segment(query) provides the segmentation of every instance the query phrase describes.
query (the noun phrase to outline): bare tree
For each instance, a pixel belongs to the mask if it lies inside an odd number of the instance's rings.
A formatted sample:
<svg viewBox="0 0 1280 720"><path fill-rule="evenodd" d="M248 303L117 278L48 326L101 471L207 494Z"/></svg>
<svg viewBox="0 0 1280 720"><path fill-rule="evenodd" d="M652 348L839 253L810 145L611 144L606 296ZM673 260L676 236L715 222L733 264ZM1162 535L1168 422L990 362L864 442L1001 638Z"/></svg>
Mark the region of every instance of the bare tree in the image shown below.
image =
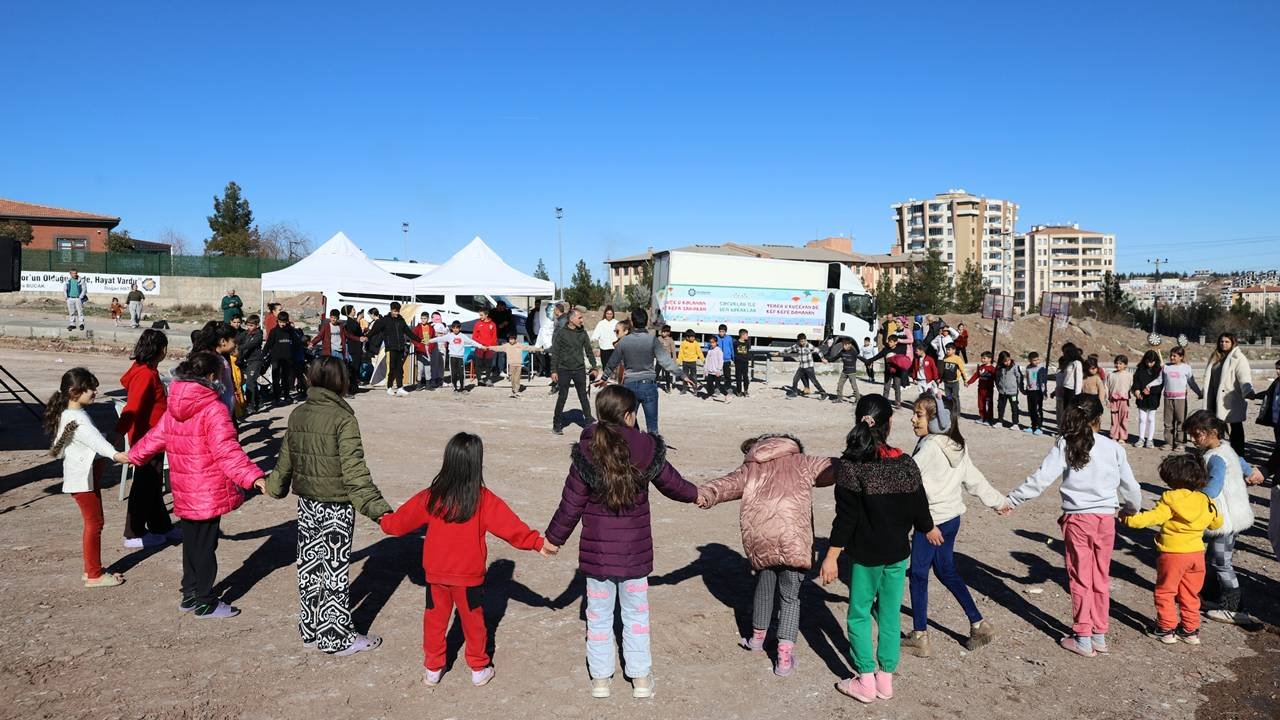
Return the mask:
<svg viewBox="0 0 1280 720"><path fill-rule="evenodd" d="M159 235L157 241L171 246L171 255L178 256L183 256L188 254L189 247L187 238L182 234L171 228L165 228Z"/></svg>
<svg viewBox="0 0 1280 720"><path fill-rule="evenodd" d="M277 222L260 231L258 242L258 257L281 259L297 259L309 254L311 247L311 238L300 230L295 224L286 222Z"/></svg>

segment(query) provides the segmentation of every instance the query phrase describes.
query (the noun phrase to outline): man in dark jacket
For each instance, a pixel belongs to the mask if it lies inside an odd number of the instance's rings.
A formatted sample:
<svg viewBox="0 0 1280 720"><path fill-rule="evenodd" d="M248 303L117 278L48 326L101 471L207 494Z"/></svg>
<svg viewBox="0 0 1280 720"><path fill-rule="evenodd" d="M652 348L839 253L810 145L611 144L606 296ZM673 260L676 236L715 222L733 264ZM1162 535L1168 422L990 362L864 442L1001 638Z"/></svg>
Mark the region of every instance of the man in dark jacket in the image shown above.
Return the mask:
<svg viewBox="0 0 1280 720"><path fill-rule="evenodd" d="M245 320L245 329L242 339L237 339L237 364L241 367L246 391L245 399L248 413L254 413L260 408L258 380L262 373L265 354L263 350L263 336L258 315L252 314Z"/></svg>
<svg viewBox="0 0 1280 720"><path fill-rule="evenodd" d="M558 384L557 400L553 416L553 433L564 434L561 417L571 383L576 386L586 425L591 425L593 418L586 384L587 380L586 366L589 361L592 380L600 376L589 336L583 327L584 319L581 311L575 308L568 312L565 326L555 331L551 349L552 367L551 381Z"/></svg>
<svg viewBox="0 0 1280 720"><path fill-rule="evenodd" d="M297 380L295 376L294 351L296 346L305 342L300 333L292 324L288 313L283 311L277 314L277 325L267 336L263 351L272 364L272 391L277 401L291 401L293 388Z"/></svg>
<svg viewBox="0 0 1280 720"><path fill-rule="evenodd" d="M353 397L359 387L361 378L360 374L364 359L364 342L367 338L363 334L363 330L354 316L354 306L348 305L342 308L342 313L344 317L343 325L348 337L347 351L348 355L349 382L347 390L347 397Z"/></svg>
<svg viewBox="0 0 1280 720"><path fill-rule="evenodd" d="M387 395L409 395L403 388L403 366L407 347L410 341L412 331L400 314L401 303L391 302L389 314L378 319L371 328L368 336L371 343L380 343L385 345L387 358Z"/></svg>

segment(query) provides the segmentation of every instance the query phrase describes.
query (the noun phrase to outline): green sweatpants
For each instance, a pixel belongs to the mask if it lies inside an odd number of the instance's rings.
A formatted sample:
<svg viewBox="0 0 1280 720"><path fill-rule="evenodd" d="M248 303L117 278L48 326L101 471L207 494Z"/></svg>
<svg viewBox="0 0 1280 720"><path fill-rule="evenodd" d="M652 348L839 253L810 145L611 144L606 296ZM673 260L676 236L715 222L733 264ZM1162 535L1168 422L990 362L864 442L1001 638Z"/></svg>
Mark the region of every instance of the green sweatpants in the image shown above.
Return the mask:
<svg viewBox="0 0 1280 720"><path fill-rule="evenodd" d="M847 619L847 630L854 667L859 674L872 673L878 669L891 673L896 671L900 657L900 617L908 558L891 565L867 566L851 563L850 600ZM878 646L873 649L872 636L872 620L873 612L878 630Z"/></svg>

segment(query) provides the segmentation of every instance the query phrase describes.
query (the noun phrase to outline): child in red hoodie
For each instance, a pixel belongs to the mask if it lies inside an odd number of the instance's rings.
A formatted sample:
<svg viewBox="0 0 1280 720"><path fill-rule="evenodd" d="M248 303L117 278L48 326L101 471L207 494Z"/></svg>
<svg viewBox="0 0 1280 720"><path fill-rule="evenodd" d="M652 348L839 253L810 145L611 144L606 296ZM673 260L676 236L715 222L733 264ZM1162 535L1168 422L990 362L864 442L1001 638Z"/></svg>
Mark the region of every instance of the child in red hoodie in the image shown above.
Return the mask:
<svg viewBox="0 0 1280 720"><path fill-rule="evenodd" d="M997 367L992 363L993 358L990 352L984 351L980 357L980 363L976 371L965 385L970 385L978 380L978 398L980 422L994 426L995 422L992 404Z"/></svg>
<svg viewBox="0 0 1280 720"><path fill-rule="evenodd" d="M138 443L152 427L157 425L166 413L167 399L165 387L159 376L157 366L165 357L167 349L167 336L157 329L145 329L139 338L132 354L133 363L120 380L126 391L126 404L120 414L116 430L127 436L131 446ZM128 549L162 545L171 540L181 540L181 531L174 527L165 503L161 459L154 459L136 468L129 492L124 533L124 544Z"/></svg>
<svg viewBox="0 0 1280 720"><path fill-rule="evenodd" d="M486 649L487 635L482 606L483 583L487 564L486 533L492 533L519 549L540 551L545 557L556 553L545 545L541 535L527 526L502 499L485 488L482 471L483 447L481 437L461 431L452 437L445 448L443 466L430 485L393 512L382 516L380 523L384 532L400 537L427 527L422 553L427 586L423 626L424 682L431 687L441 682L446 658L446 635L452 610L456 604L465 640L467 664L471 667L473 685L482 686L495 676Z"/></svg>

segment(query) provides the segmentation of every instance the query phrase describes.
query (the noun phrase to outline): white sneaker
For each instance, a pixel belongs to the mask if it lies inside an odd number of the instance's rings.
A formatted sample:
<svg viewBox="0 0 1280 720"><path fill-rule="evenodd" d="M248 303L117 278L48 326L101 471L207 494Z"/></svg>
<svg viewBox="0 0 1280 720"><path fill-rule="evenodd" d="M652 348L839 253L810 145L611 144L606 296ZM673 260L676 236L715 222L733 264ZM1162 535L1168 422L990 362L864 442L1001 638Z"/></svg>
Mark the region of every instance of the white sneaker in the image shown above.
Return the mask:
<svg viewBox="0 0 1280 720"><path fill-rule="evenodd" d="M428 686L434 686L439 684L442 678L444 672L444 668L435 671L424 668L424 683Z"/></svg>
<svg viewBox="0 0 1280 720"><path fill-rule="evenodd" d="M633 678L633 698L652 698L654 691L654 681L652 675L639 678Z"/></svg>
<svg viewBox="0 0 1280 720"><path fill-rule="evenodd" d="M395 390L391 388L386 389L386 394L389 396L395 396Z"/></svg>
<svg viewBox="0 0 1280 720"><path fill-rule="evenodd" d="M1221 609L1216 609L1207 611L1206 616L1210 619L1221 623L1244 626L1253 625L1258 623L1257 619L1248 613L1241 611L1233 611Z"/></svg>
<svg viewBox="0 0 1280 720"><path fill-rule="evenodd" d="M396 389L394 394L397 396L406 396L410 394L402 387Z"/></svg>
<svg viewBox="0 0 1280 720"><path fill-rule="evenodd" d="M594 698L609 698L611 694L611 682L612 678L597 678L591 680L591 696Z"/></svg>
<svg viewBox="0 0 1280 720"><path fill-rule="evenodd" d="M142 538L138 537L139 538L124 538L123 542L123 546L128 549L139 549L144 547L144 543Z"/></svg>

